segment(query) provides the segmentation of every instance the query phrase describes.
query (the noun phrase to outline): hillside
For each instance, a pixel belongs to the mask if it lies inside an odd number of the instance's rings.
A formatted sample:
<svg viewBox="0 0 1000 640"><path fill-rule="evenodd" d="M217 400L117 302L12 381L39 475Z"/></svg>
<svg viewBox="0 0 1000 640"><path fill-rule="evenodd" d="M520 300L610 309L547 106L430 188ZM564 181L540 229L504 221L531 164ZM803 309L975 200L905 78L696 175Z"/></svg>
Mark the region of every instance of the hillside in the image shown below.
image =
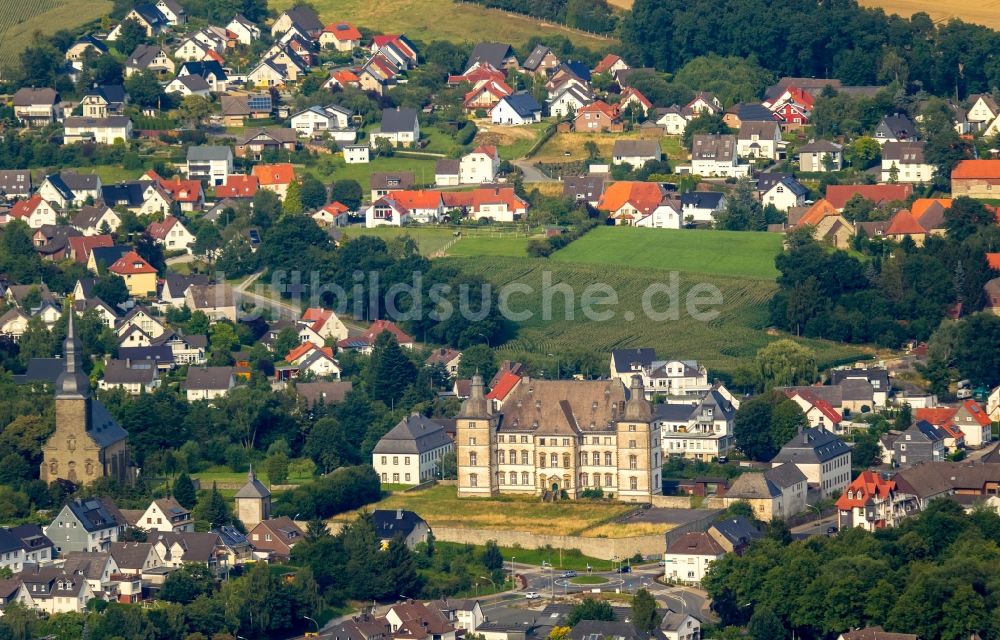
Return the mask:
<svg viewBox="0 0 1000 640"><path fill-rule="evenodd" d="M110 12L112 4L111 0L32 0L28 2L9 0L0 0L0 72L16 63L18 54L30 43L35 32L39 31L47 35L62 29L71 29L88 22L99 19Z"/></svg>
<svg viewBox="0 0 1000 640"><path fill-rule="evenodd" d="M613 40L589 35L558 25L547 23L525 16L510 14L473 4L458 3L453 0L395 0L391 2L372 2L368 0L313 0L312 4L319 12L323 21L345 20L385 33L404 33L409 37L427 42L437 39L459 42L474 42L500 39L515 45L523 44L533 36L562 35L572 39L575 44L600 51L606 49ZM295 4L295 0L270 0L269 8L280 11Z"/></svg>

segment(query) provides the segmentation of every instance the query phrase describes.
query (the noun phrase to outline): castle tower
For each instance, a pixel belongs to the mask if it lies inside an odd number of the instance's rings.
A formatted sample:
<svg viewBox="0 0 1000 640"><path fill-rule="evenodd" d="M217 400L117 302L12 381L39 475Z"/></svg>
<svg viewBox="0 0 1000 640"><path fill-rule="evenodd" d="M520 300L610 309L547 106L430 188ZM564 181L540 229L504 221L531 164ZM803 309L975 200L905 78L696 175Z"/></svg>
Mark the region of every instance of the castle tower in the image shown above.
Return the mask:
<svg viewBox="0 0 1000 640"><path fill-rule="evenodd" d="M470 396L463 403L457 418L455 443L458 472L458 497L484 497L496 495L498 491L496 476L497 468L495 448L497 421L490 409L490 405L484 394L483 378L477 373L472 380Z"/></svg>
<svg viewBox="0 0 1000 640"><path fill-rule="evenodd" d="M248 482L235 494L236 510L236 515L249 531L260 522L271 518L271 493L257 478L251 467L248 473Z"/></svg>
<svg viewBox="0 0 1000 640"><path fill-rule="evenodd" d="M645 397L641 376L632 375L629 395L620 419L616 423L618 446L618 492L620 500L635 502L648 502L652 495L662 495L661 470L662 463L660 435L653 422L651 404Z"/></svg>

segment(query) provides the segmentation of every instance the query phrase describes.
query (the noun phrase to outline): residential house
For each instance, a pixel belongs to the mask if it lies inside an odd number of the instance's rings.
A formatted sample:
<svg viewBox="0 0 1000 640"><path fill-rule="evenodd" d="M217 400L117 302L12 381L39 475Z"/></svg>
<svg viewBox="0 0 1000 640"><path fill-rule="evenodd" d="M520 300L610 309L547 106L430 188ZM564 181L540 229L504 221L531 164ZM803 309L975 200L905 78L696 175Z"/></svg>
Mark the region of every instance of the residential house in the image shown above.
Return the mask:
<svg viewBox="0 0 1000 640"><path fill-rule="evenodd" d="M435 185L440 187L445 186L458 186L460 183L460 174L461 160L442 159L435 162Z"/></svg>
<svg viewBox="0 0 1000 640"><path fill-rule="evenodd" d="M768 522L775 518L785 519L804 511L807 507L808 484L805 474L794 464L786 463L762 472L750 472L742 474L735 479L727 490L724 499L727 505L744 501L750 504L756 518Z"/></svg>
<svg viewBox="0 0 1000 640"><path fill-rule="evenodd" d="M661 447L664 456L674 456L707 461L716 460L728 454L735 443L733 428L737 406L718 390L714 389L701 396L694 396L684 399L668 399L667 403L655 405L653 419L661 434Z"/></svg>
<svg viewBox="0 0 1000 640"><path fill-rule="evenodd" d="M917 634L887 632L880 626L870 626L865 628L855 629L841 633L836 640L919 640Z"/></svg>
<svg viewBox="0 0 1000 640"><path fill-rule="evenodd" d="M270 60L263 60L252 70L247 74L246 78L247 84L259 88L283 87L290 79L288 70L284 65L280 65Z"/></svg>
<svg viewBox="0 0 1000 640"><path fill-rule="evenodd" d="M473 220L487 219L497 222L514 222L527 214L528 203L517 195L513 187L484 187L470 191L471 201L466 209L469 215Z"/></svg>
<svg viewBox="0 0 1000 640"><path fill-rule="evenodd" d="M693 174L704 176L737 177L747 174L747 165L740 166L737 153L737 141L735 136L726 134L698 134L693 137L691 155L692 159L691 170Z"/></svg>
<svg viewBox="0 0 1000 640"><path fill-rule="evenodd" d="M329 78L323 87L331 90L338 87L343 89L350 88L361 88L361 81L357 74L350 70L346 69L332 71Z"/></svg>
<svg viewBox="0 0 1000 640"><path fill-rule="evenodd" d="M247 119L264 118L269 117L273 110L272 98L268 92L227 95L220 96L220 106L222 121L225 126L244 127Z"/></svg>
<svg viewBox="0 0 1000 640"><path fill-rule="evenodd" d="M43 528L45 535L51 540L59 554L84 551L91 552L106 551L124 532L126 523L110 500L98 498L73 499L62 507L49 525Z"/></svg>
<svg viewBox="0 0 1000 640"><path fill-rule="evenodd" d="M172 497L153 500L138 520L137 525L148 532L155 531L181 533L194 531L194 524L190 510L182 506Z"/></svg>
<svg viewBox="0 0 1000 640"><path fill-rule="evenodd" d="M906 142L887 142L883 144L881 164L881 182L918 183L929 184L935 172L935 166L927 162L924 157L924 142L910 141Z"/></svg>
<svg viewBox="0 0 1000 640"><path fill-rule="evenodd" d="M260 40L261 32L259 27L247 19L241 14L237 14L226 26L227 31L235 35L238 42L243 45L249 46L256 40Z"/></svg>
<svg viewBox="0 0 1000 640"><path fill-rule="evenodd" d="M658 140L615 140L612 152L612 164L617 165L627 164L635 169L639 169L648 162L661 160L662 152Z"/></svg>
<svg viewBox="0 0 1000 640"><path fill-rule="evenodd" d="M23 220L31 229L39 229L47 225L56 225L59 213L53 205L37 194L26 200L18 201L11 207L9 215L11 220Z"/></svg>
<svg viewBox="0 0 1000 640"><path fill-rule="evenodd" d="M968 103L971 105L967 113L967 118L969 122L976 131L981 131L1000 116L1000 109L993 97L988 94L973 94L968 97Z"/></svg>
<svg viewBox="0 0 1000 640"><path fill-rule="evenodd" d="M460 184L480 184L494 181L500 164L500 159L496 147L491 145L479 145L470 152L462 156L460 163Z"/></svg>
<svg viewBox="0 0 1000 640"><path fill-rule="evenodd" d="M134 306L119 322L116 328L116 332L119 338L123 337L130 329L134 328L139 330L152 339L156 339L165 334L168 329L148 311L141 306ZM147 345L123 345L126 346L149 346Z"/></svg>
<svg viewBox="0 0 1000 640"><path fill-rule="evenodd" d="M598 202L597 209L607 213L610 218L615 220L617 224L629 224L633 221L651 216L663 200L665 192L661 186L655 183L632 181L618 181L606 186Z"/></svg>
<svg viewBox="0 0 1000 640"><path fill-rule="evenodd" d="M126 142L132 138L132 124L130 118L126 116L109 116L105 118L98 118L83 116L71 116L64 119L64 143L69 144L80 142L91 142L108 145L114 144L119 140Z"/></svg>
<svg viewBox="0 0 1000 640"><path fill-rule="evenodd" d="M841 432L840 424L843 418L841 414L825 399L813 391L813 387L799 387L793 390L786 391L786 395L799 406L811 427L825 429L832 432Z"/></svg>
<svg viewBox="0 0 1000 640"><path fill-rule="evenodd" d="M371 148L376 148L378 140L385 139L393 146L414 146L420 139L420 130L416 110L411 108L397 107L395 109L383 109L381 125L378 130L371 133Z"/></svg>
<svg viewBox="0 0 1000 640"><path fill-rule="evenodd" d="M781 130L777 122L748 121L741 123L737 139L737 152L739 156L756 160L760 159L777 160L779 156L779 149L781 145Z"/></svg>
<svg viewBox="0 0 1000 640"><path fill-rule="evenodd" d="M607 174L590 174L581 176L563 176L563 195L577 202L585 202L592 207L596 207L604 192L608 177Z"/></svg>
<svg viewBox="0 0 1000 640"><path fill-rule="evenodd" d="M213 186L219 186L226 183L227 177L234 172L234 161L232 149L228 146L215 146L202 145L188 147L186 162L186 174L189 179L204 181Z"/></svg>
<svg viewBox="0 0 1000 640"><path fill-rule="evenodd" d="M166 531L153 531L148 534L147 540L153 544L157 553L163 560L163 567L177 568L190 563L196 563L214 570L218 567L221 558L226 557L226 551L218 535L210 532L203 533L187 531L178 533Z"/></svg>
<svg viewBox="0 0 1000 640"><path fill-rule="evenodd" d="M720 192L704 191L691 191L681 195L682 215L686 224L711 224L715 219L715 214L725 208L726 202L724 194Z"/></svg>
<svg viewBox="0 0 1000 640"><path fill-rule="evenodd" d="M664 557L664 578L674 582L699 585L713 562L724 556L726 552L718 542L706 532L702 531L686 533L677 537L674 541L668 543Z"/></svg>
<svg viewBox="0 0 1000 640"><path fill-rule="evenodd" d="M889 379L888 371L884 368L878 367L853 367L842 369L837 369L830 371L830 385L841 385L848 381L855 380L862 380L868 382L871 386L873 391L872 402L868 409L885 407L887 403L891 385ZM852 411L864 411L863 407L851 407Z"/></svg>
<svg viewBox="0 0 1000 640"><path fill-rule="evenodd" d="M796 180L791 174L773 173L765 173L758 176L757 189L761 203L765 206L769 204L774 206L778 210L784 212L791 208L805 205L808 189Z"/></svg>
<svg viewBox="0 0 1000 640"><path fill-rule="evenodd" d="M401 509L393 510L376 509L372 512L372 516L377 534L384 549L391 541L398 536L402 538L406 545L411 549L420 543L426 542L431 532L430 528L426 521L414 512Z"/></svg>
<svg viewBox="0 0 1000 640"><path fill-rule="evenodd" d="M9 202L30 197L32 190L31 170L0 170L0 201Z"/></svg>
<svg viewBox="0 0 1000 640"><path fill-rule="evenodd" d="M393 334L400 346L411 350L414 346L414 340L394 323L386 320L375 320L364 333L338 341L338 349L352 349L364 355L370 354L376 339L381 333L387 331Z"/></svg>
<svg viewBox="0 0 1000 640"><path fill-rule="evenodd" d="M388 173L378 172L373 172L370 177L370 185L371 193L370 197L373 202L379 198L388 194L392 191L407 190L415 185L415 174L411 171L401 171Z"/></svg>
<svg viewBox="0 0 1000 640"><path fill-rule="evenodd" d="M299 5L285 11L279 15L271 27L272 37L276 38L293 28L297 28L307 35L312 38L319 38L324 30L324 26L315 10L305 5Z"/></svg>
<svg viewBox="0 0 1000 640"><path fill-rule="evenodd" d="M732 129L739 129L743 122L757 121L758 122L767 122L776 120L774 114L766 107L759 103L737 103L725 111L723 115L723 122Z"/></svg>
<svg viewBox="0 0 1000 640"><path fill-rule="evenodd" d="M826 140L814 140L796 149L798 155L799 169L803 172L817 172L838 171L843 168L843 145Z"/></svg>
<svg viewBox="0 0 1000 640"><path fill-rule="evenodd" d="M98 384L99 389L104 390L119 389L130 395L138 395L142 393L151 393L161 385L156 364L142 361L134 363L130 360L121 360L111 359L105 363L103 375Z"/></svg>
<svg viewBox="0 0 1000 640"><path fill-rule="evenodd" d="M425 365L433 365L438 364L442 365L449 375L453 377L457 375L457 371L461 360L461 352L454 349L443 347L435 350L425 361Z"/></svg>
<svg viewBox="0 0 1000 640"><path fill-rule="evenodd" d="M84 206L77 215L72 218L71 224L85 236L92 237L115 232L121 224L120 216L112 209L105 204Z"/></svg>
<svg viewBox="0 0 1000 640"><path fill-rule="evenodd" d="M924 420L916 420L911 426L900 434L892 444L892 459L896 465L903 467L928 462L934 462L944 460L945 456L945 441L948 436L942 429Z"/></svg>
<svg viewBox="0 0 1000 640"><path fill-rule="evenodd" d="M718 520L708 528L707 533L727 552L742 556L753 542L763 537L763 532L759 529L748 519L742 516L738 516Z"/></svg>
<svg viewBox="0 0 1000 640"><path fill-rule="evenodd" d="M15 118L23 125L30 128L44 127L57 121L59 117L57 110L57 105L59 101L59 94L55 89L47 88L31 88L25 87L16 91L13 97L12 103Z"/></svg>
<svg viewBox="0 0 1000 640"><path fill-rule="evenodd" d="M691 119L701 114L707 114L716 115L722 111L721 101L714 94L707 92L698 92L695 96L684 108L685 114Z"/></svg>
<svg viewBox="0 0 1000 640"><path fill-rule="evenodd" d="M662 128L664 133L672 135L683 135L689 120L684 114L682 108L677 105L673 105L669 107L655 108L651 118L655 124Z"/></svg>
<svg viewBox="0 0 1000 640"><path fill-rule="evenodd" d="M156 244L163 246L165 251L169 252L176 251L183 251L190 253L196 239L178 218L168 215L163 221L150 223L147 232Z"/></svg>
<svg viewBox="0 0 1000 640"><path fill-rule="evenodd" d="M185 275L173 273L167 273L163 280L163 284L160 290L159 300L161 304L176 308L182 308L185 304L186 292L191 285L205 285L209 284L209 279L207 275L199 274L195 274Z"/></svg>
<svg viewBox="0 0 1000 640"><path fill-rule="evenodd" d="M347 22L338 22L327 25L319 37L319 44L325 48L331 48L339 51L348 52L361 46L361 32L354 26Z"/></svg>
<svg viewBox="0 0 1000 640"><path fill-rule="evenodd" d="M993 440L991 418L980 404L973 400L965 400L956 410L951 419L951 423L963 432L966 446L976 448L984 447Z"/></svg>
<svg viewBox="0 0 1000 640"><path fill-rule="evenodd" d="M550 93L550 98L547 105L549 115L558 118L568 118L595 100L592 93L586 88L574 83L569 83L554 93ZM598 113L591 117L598 123L602 118ZM585 120L582 128L576 130L589 130Z"/></svg>
<svg viewBox="0 0 1000 640"><path fill-rule="evenodd" d="M489 112L502 98L512 95L514 91L504 80L490 79L482 82L477 82L473 89L466 93L463 100L463 108L470 114L481 110Z"/></svg>
<svg viewBox="0 0 1000 640"><path fill-rule="evenodd" d="M531 94L523 91L502 97L490 110L490 116L493 124L514 126L532 123L540 122L542 115L542 108Z"/></svg>
<svg viewBox="0 0 1000 640"><path fill-rule="evenodd" d="M287 559L293 547L304 538L304 534L291 518L284 516L280 517L262 520L250 530L249 537L250 542L256 551L266 553L270 558L279 559Z"/></svg>
<svg viewBox="0 0 1000 640"><path fill-rule="evenodd" d="M194 284L187 288L185 295L185 304L192 312L199 311L204 312L212 323L222 320L227 320L233 323L237 323L237 309L233 290L231 286L225 283L204 285Z"/></svg>
<svg viewBox="0 0 1000 640"><path fill-rule="evenodd" d="M219 366L207 367L190 367L183 387L186 392L186 397L189 402L204 400L212 400L226 395L235 385L235 381L233 373L233 367L227 366Z"/></svg>
<svg viewBox="0 0 1000 640"><path fill-rule="evenodd" d="M123 278L131 296L138 298L146 298L155 296L157 289L157 270L134 251L129 251L108 267L108 271Z"/></svg>
<svg viewBox="0 0 1000 640"><path fill-rule="evenodd" d="M365 222L366 228L374 228L380 226L395 226L400 227L409 224L410 220L410 215L409 210L396 201L391 197L387 195L379 198L372 203L365 211Z"/></svg>
<svg viewBox="0 0 1000 640"><path fill-rule="evenodd" d="M896 113L898 114L883 117L876 127L874 135L875 139L881 146L888 142L905 142L915 140L917 136L916 128L912 121L905 115Z"/></svg>
<svg viewBox="0 0 1000 640"><path fill-rule="evenodd" d="M0 335L6 336L17 342L27 329L30 318L26 313L17 307L13 307L3 314L0 318Z"/></svg>
<svg viewBox="0 0 1000 640"><path fill-rule="evenodd" d="M775 467L785 463L792 463L805 475L811 488L816 489L822 498L844 490L851 480L851 449L844 441L823 427L804 429L783 446L779 452L770 462Z"/></svg>
<svg viewBox="0 0 1000 640"><path fill-rule="evenodd" d="M289 186L295 179L294 168L292 164L286 163L278 163L276 164L259 164L254 166L252 171L259 183L260 188L270 190L274 192L284 201Z"/></svg>
<svg viewBox="0 0 1000 640"><path fill-rule="evenodd" d="M85 59L88 54L96 58L107 53L108 49L104 42L92 35L85 35L80 38L66 51L65 58L67 62L69 62L72 69L79 71L83 69Z"/></svg>
<svg viewBox="0 0 1000 640"><path fill-rule="evenodd" d="M896 483L875 471L864 470L854 479L836 502L839 529L843 530L858 527L867 531L896 526L904 515L902 502L896 491Z"/></svg>
<svg viewBox="0 0 1000 640"><path fill-rule="evenodd" d="M126 78L143 71L150 71L159 75L172 74L176 71L176 65L165 48L160 45L152 45L140 44L126 60L124 72Z"/></svg>
<svg viewBox="0 0 1000 640"><path fill-rule="evenodd" d="M110 32L107 37L108 41L117 41L120 36L123 25L128 21L136 22L144 29L146 38L152 38L168 30L170 25L168 18L156 5L143 3L136 4Z"/></svg>
<svg viewBox="0 0 1000 640"><path fill-rule="evenodd" d="M109 552L117 567L119 572L126 575L136 575L140 576L146 572L163 566L163 561L157 552L155 544L148 542L115 542L110 545Z"/></svg>
<svg viewBox="0 0 1000 640"><path fill-rule="evenodd" d="M105 85L94 87L87 92L81 101L83 116L95 118L106 118L110 116L123 115L124 106L128 103L128 97L122 85Z"/></svg>
<svg viewBox="0 0 1000 640"><path fill-rule="evenodd" d="M16 578L20 585L16 592L15 600L24 607L50 614L73 612L80 613L85 612L87 604L94 596L88 581L84 576L73 573L66 573L62 568L53 566L41 567L37 565L28 565Z"/></svg>
<svg viewBox="0 0 1000 640"><path fill-rule="evenodd" d="M793 86L788 86L780 95L772 99L768 99L766 105L780 123L783 129L788 130L798 129L808 125L814 108L814 97L810 92Z"/></svg>
<svg viewBox="0 0 1000 640"><path fill-rule="evenodd" d="M601 132L617 130L621 130L620 123L620 113L617 105L610 105L600 99L580 107L576 111L574 122L574 130L578 132Z"/></svg>
<svg viewBox="0 0 1000 640"><path fill-rule="evenodd" d="M226 175L224 183L216 187L215 192L216 198L229 199L230 201L245 200L252 200L256 194L259 187L259 181L257 177L253 175L240 175ZM237 203L232 202L233 206Z"/></svg>
<svg viewBox="0 0 1000 640"><path fill-rule="evenodd" d="M409 600L392 606L386 615L386 619L393 637L402 640L456 640L457 636L455 626L451 624L441 611L426 605Z"/></svg>
<svg viewBox="0 0 1000 640"><path fill-rule="evenodd" d="M885 184L865 185L857 184L855 185L830 185L825 194L825 199L838 211L842 211L850 199L856 195L872 201L877 205L880 205L907 200L913 192L913 186L909 184Z"/></svg>
<svg viewBox="0 0 1000 640"><path fill-rule="evenodd" d="M81 207L88 198L95 200L101 199L101 179L95 174L82 174L69 170L63 170L58 173L48 175L39 187L37 194L47 201L58 207L64 208Z"/></svg>
<svg viewBox="0 0 1000 640"><path fill-rule="evenodd" d="M284 128L273 127L264 129L249 129L236 139L236 157L259 161L263 158L263 154L268 151L294 151L298 144L297 136L295 130Z"/></svg>
<svg viewBox="0 0 1000 640"><path fill-rule="evenodd" d="M632 109L641 112L641 117L645 118L653 107L653 103L637 89L628 86L622 93L617 106L621 114Z"/></svg>
<svg viewBox="0 0 1000 640"><path fill-rule="evenodd" d="M364 143L359 145L344 145L342 148L343 157L346 164L367 164L370 160L370 152L369 147Z"/></svg>
<svg viewBox="0 0 1000 640"><path fill-rule="evenodd" d="M184 335L172 331L163 334L153 342L157 344L162 344L170 347L176 364L200 365L205 363L208 344L206 335Z"/></svg>
<svg viewBox="0 0 1000 640"><path fill-rule="evenodd" d="M253 560L253 549L246 535L233 526L225 525L213 528L210 532L218 536L223 554L222 561L223 565L233 567L242 565Z"/></svg>
<svg viewBox="0 0 1000 640"><path fill-rule="evenodd" d="M338 341L348 337L349 332L347 327L334 311L316 307L312 307L305 310L302 317L298 322L301 327L310 333L304 340L315 336L317 344L329 340Z"/></svg>
<svg viewBox="0 0 1000 640"><path fill-rule="evenodd" d="M349 208L337 200L320 208L312 214L313 219L321 226L331 226L339 227L349 225Z"/></svg>
<svg viewBox="0 0 1000 640"><path fill-rule="evenodd" d="M419 414L414 414L406 417L380 439L373 450L372 464L383 483L416 485L435 478L437 473L440 459L446 454L454 450L454 445L443 426Z"/></svg>
<svg viewBox="0 0 1000 640"><path fill-rule="evenodd" d="M521 65L521 69L526 72L534 75L545 74L554 69L560 64L560 59L550 48L538 43L525 59Z"/></svg>
<svg viewBox="0 0 1000 640"><path fill-rule="evenodd" d="M488 65L495 69L501 70L518 67L518 62L513 48L508 43L490 42L479 42L473 49L465 66L467 72L479 66Z"/></svg>
<svg viewBox="0 0 1000 640"><path fill-rule="evenodd" d="M630 68L628 64L619 56L615 54L606 54L593 70L593 74L606 74L613 75L620 71L626 70Z"/></svg>
<svg viewBox="0 0 1000 640"><path fill-rule="evenodd" d="M994 194L1000 190L1000 160L960 160L951 172L951 187L952 197L968 196L974 198L995 198Z"/></svg>
<svg viewBox="0 0 1000 640"><path fill-rule="evenodd" d="M701 621L694 616L687 613L667 610L660 623L659 627L659 631L663 636L664 640L698 640L702 637L701 626Z"/></svg>

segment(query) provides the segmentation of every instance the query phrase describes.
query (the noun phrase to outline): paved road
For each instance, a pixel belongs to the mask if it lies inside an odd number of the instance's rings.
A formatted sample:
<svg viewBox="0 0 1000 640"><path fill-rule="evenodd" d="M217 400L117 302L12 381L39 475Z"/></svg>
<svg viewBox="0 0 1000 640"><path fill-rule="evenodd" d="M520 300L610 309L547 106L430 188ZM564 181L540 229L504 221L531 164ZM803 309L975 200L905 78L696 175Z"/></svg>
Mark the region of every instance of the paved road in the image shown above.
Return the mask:
<svg viewBox="0 0 1000 640"><path fill-rule="evenodd" d="M170 266L178 264L189 263L195 261L195 256L191 254L184 254L182 255L176 256L168 258L165 261L166 265Z"/></svg>
<svg viewBox="0 0 1000 640"><path fill-rule="evenodd" d="M234 287L234 294L236 298L248 301L260 308L272 309L276 316L296 320L302 315L302 309L295 305L263 295L255 293L252 289L258 279L262 276L264 272L259 272L252 275ZM367 330L364 326L348 320L342 315L341 319L348 328L354 332L361 333Z"/></svg>
<svg viewBox="0 0 1000 640"><path fill-rule="evenodd" d="M827 535L827 529L832 526L837 527L837 514L833 515L792 528L791 532L794 537L801 538L819 535Z"/></svg>
<svg viewBox="0 0 1000 640"><path fill-rule="evenodd" d="M515 160L514 163L523 173L523 183L555 182L559 181L548 176L542 172L531 162L527 160Z"/></svg>

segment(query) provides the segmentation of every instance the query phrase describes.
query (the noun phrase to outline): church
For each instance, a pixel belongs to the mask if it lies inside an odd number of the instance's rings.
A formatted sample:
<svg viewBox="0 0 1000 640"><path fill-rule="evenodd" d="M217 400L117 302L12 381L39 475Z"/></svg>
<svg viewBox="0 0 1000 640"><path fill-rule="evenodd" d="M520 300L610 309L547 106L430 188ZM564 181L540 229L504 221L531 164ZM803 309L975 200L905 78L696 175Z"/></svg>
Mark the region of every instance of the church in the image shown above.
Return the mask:
<svg viewBox="0 0 1000 640"><path fill-rule="evenodd" d="M459 497L485 497L508 494L577 498L585 491L598 489L622 502L649 502L653 496L662 494L661 470L662 460L659 429L653 419L651 403L645 398L641 378L634 376L628 389L619 379L588 381L566 380L534 380L525 375L496 412L484 394L482 377L476 374L472 382L470 397L464 402L456 419L456 447Z"/></svg>
<svg viewBox="0 0 1000 640"><path fill-rule="evenodd" d="M116 421L100 401L91 397L90 383L82 368L82 346L75 334L74 312L70 311L68 316L67 335L64 343L63 368L55 383L55 431L42 447L43 461L40 470L40 478L49 484L63 479L77 485L87 485L101 478L108 478L125 483L133 479L127 444L127 433Z"/></svg>

